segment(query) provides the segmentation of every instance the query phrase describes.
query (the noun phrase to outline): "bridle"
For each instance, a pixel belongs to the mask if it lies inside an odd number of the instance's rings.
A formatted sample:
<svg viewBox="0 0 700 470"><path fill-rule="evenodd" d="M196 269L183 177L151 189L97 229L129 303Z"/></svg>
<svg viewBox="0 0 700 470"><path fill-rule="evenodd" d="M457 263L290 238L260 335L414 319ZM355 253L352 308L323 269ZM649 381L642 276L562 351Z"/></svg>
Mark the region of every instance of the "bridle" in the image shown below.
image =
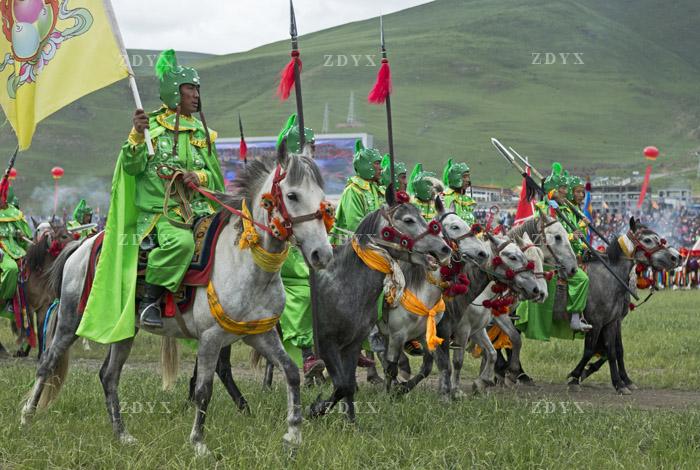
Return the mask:
<svg viewBox="0 0 700 470"><path fill-rule="evenodd" d="M545 279L546 281L550 281L554 275L554 271L544 271L538 272L533 269L533 273L537 279ZM520 249L525 253L529 250L534 248L535 249L541 250L539 246L533 243L525 246Z"/></svg>
<svg viewBox="0 0 700 470"><path fill-rule="evenodd" d="M659 243L650 249L646 248L641 242L638 237L636 233L631 230L629 230L626 235L635 247L633 255L638 252L642 252L649 261L653 255L659 251L664 250L668 251L667 242L665 239L661 238Z"/></svg>
<svg viewBox="0 0 700 470"><path fill-rule="evenodd" d="M445 240L453 251L452 259L454 262L458 262L462 260L462 254L459 250L459 242L464 239L470 237L474 237L483 232L483 229L480 224L476 223L472 224L469 231L459 236L454 238L449 235L444 225L444 221L448 216L453 215L458 216L457 212L446 212L439 216L438 221L442 228L442 234Z"/></svg>
<svg viewBox="0 0 700 470"><path fill-rule="evenodd" d="M310 221L323 220L328 233L332 227L334 222L335 209L330 202L325 200L320 203L319 209L314 212L298 216L292 217L289 213L284 201L280 183L284 180L287 175L287 171L282 171L282 167L278 164L275 170L272 184L271 191L262 195L261 205L267 211L268 217L268 226L270 231L273 236L281 241L289 241L294 235L293 226Z"/></svg>
<svg viewBox="0 0 700 470"><path fill-rule="evenodd" d="M415 252L414 247L416 243L428 235L437 236L442 233L442 224L437 220L433 220L429 222L426 230L414 238L404 233L397 229L394 217L398 209L408 201L408 196L402 197L401 192L397 192L397 196L398 204L388 208L380 208L380 214L386 221L388 225L381 229L381 240L386 243L390 243L397 246L401 250L411 253Z"/></svg>

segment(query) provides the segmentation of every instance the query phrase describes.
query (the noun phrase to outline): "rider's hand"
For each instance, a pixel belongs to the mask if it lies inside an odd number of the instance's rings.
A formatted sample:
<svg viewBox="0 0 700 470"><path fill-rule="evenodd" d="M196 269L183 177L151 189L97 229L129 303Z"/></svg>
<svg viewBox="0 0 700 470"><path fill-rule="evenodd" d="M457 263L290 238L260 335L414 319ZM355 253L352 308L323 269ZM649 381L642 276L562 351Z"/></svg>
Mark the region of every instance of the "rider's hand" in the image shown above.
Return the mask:
<svg viewBox="0 0 700 470"><path fill-rule="evenodd" d="M194 172L187 172L183 174L182 178L183 182L186 186L190 186L190 184L194 184L196 186L200 186L200 180L198 175Z"/></svg>
<svg viewBox="0 0 700 470"><path fill-rule="evenodd" d="M583 233L579 230L576 230L574 233L574 237L578 240L580 240L584 238L584 237Z"/></svg>
<svg viewBox="0 0 700 470"><path fill-rule="evenodd" d="M149 124L149 119L147 115L143 109L137 109L134 113L133 119L132 120L134 129L139 133L143 134L144 130L148 128Z"/></svg>

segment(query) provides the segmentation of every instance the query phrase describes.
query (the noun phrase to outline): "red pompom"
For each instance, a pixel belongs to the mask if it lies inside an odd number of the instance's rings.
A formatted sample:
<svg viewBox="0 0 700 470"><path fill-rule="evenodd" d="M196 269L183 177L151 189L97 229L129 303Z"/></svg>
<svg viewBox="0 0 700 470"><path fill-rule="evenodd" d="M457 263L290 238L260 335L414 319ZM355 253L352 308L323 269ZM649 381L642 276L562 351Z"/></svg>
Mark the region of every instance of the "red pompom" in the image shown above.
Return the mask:
<svg viewBox="0 0 700 470"><path fill-rule="evenodd" d="M428 225L428 230L430 234L434 235L438 235L442 232L442 227L440 223L436 220L432 220Z"/></svg>
<svg viewBox="0 0 700 470"><path fill-rule="evenodd" d="M466 285L462 284L455 284L451 286L451 291L453 292L454 296L459 295L463 295L467 293L468 289Z"/></svg>
<svg viewBox="0 0 700 470"><path fill-rule="evenodd" d="M470 281L465 273L460 273L457 277L457 281L461 284L465 285L469 285L470 283Z"/></svg>
<svg viewBox="0 0 700 470"><path fill-rule="evenodd" d="M497 293L501 293L506 291L507 290L507 286L501 283L495 283L491 288L492 292Z"/></svg>
<svg viewBox="0 0 700 470"><path fill-rule="evenodd" d="M630 302L628 306L630 311L632 311L636 308L635 304L634 304Z"/></svg>
<svg viewBox="0 0 700 470"><path fill-rule="evenodd" d="M642 273L645 269L644 265L638 264L635 267L635 272L638 274Z"/></svg>
<svg viewBox="0 0 700 470"><path fill-rule="evenodd" d="M515 276L515 272L511 269L507 269L505 273L507 279L512 280Z"/></svg>
<svg viewBox="0 0 700 470"><path fill-rule="evenodd" d="M545 280L549 281L553 278L554 274L554 271L546 271L548 272L544 272L544 276Z"/></svg>
<svg viewBox="0 0 700 470"><path fill-rule="evenodd" d="M482 230L481 224L475 223L471 225L471 232L474 233L480 233Z"/></svg>
<svg viewBox="0 0 700 470"><path fill-rule="evenodd" d="M396 202L400 204L409 203L410 201L410 196L404 191L397 191L396 194Z"/></svg>
<svg viewBox="0 0 700 470"><path fill-rule="evenodd" d="M392 241L396 238L397 234L397 230L392 227L384 227L381 232L381 236L383 240L388 241Z"/></svg>
<svg viewBox="0 0 700 470"><path fill-rule="evenodd" d="M492 265L495 267L497 267L503 264L503 261L501 257L499 256L495 256L492 261Z"/></svg>
<svg viewBox="0 0 700 470"><path fill-rule="evenodd" d="M392 91L391 73L388 61L386 58L382 58L382 63L378 72L375 84L368 95L368 101L373 104L381 104L385 102L387 97Z"/></svg>
<svg viewBox="0 0 700 470"><path fill-rule="evenodd" d="M411 251L414 245L414 240L409 237L405 235L400 237L400 243L403 248L404 248Z"/></svg>
<svg viewBox="0 0 700 470"><path fill-rule="evenodd" d="M487 299L488 300L484 300L482 304L484 308L492 308L492 301Z"/></svg>
<svg viewBox="0 0 700 470"><path fill-rule="evenodd" d="M440 269L440 274L443 279L446 278L452 274L452 268L449 266L441 266Z"/></svg>
<svg viewBox="0 0 700 470"><path fill-rule="evenodd" d="M528 261L527 265L526 266L527 270L529 270L531 271L535 269L535 263L532 261Z"/></svg>

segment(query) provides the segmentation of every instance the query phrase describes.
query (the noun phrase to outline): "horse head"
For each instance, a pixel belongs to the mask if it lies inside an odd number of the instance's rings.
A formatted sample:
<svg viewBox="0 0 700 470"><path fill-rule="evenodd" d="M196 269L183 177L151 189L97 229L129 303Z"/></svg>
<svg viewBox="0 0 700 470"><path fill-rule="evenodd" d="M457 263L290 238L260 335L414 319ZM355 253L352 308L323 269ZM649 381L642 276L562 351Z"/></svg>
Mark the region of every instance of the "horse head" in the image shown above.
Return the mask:
<svg viewBox="0 0 700 470"><path fill-rule="evenodd" d="M541 239L541 243L544 247L543 251L545 264L556 267L560 278L567 279L571 276L575 275L578 269L578 262L570 243L568 233L560 222L541 211L540 216L537 220L539 234Z"/></svg>
<svg viewBox="0 0 700 470"><path fill-rule="evenodd" d="M456 214L456 207L454 201L448 209L445 209L442 203L436 200L436 206L438 210L438 220L442 226L444 236L459 259L468 258L474 261L479 265L483 265L489 258L488 246L477 235L482 231L478 225L469 226L463 219Z"/></svg>
<svg viewBox="0 0 700 470"><path fill-rule="evenodd" d="M662 238L654 231L643 225L632 217L629 223L629 230L625 236L625 242L629 242L633 247L633 257L636 262L646 266L650 266L655 269L660 270L672 270L679 266L681 258L677 251L667 246L666 240Z"/></svg>
<svg viewBox="0 0 700 470"><path fill-rule="evenodd" d="M534 273L535 266L533 262L528 259L516 243L508 237L492 234L487 232L486 236L490 241L493 254L491 262L494 272L500 281L508 286L514 291L519 294L521 298L528 300L534 300L540 297L541 293L540 287L537 279Z"/></svg>
<svg viewBox="0 0 700 470"><path fill-rule="evenodd" d="M534 264L534 269L533 271L537 279L538 287L540 291L540 296L534 299L535 302L542 303L548 298L548 290L547 281L550 279L553 272L544 272L544 253L540 247L533 243L527 232L521 238L516 236L516 240L526 258Z"/></svg>

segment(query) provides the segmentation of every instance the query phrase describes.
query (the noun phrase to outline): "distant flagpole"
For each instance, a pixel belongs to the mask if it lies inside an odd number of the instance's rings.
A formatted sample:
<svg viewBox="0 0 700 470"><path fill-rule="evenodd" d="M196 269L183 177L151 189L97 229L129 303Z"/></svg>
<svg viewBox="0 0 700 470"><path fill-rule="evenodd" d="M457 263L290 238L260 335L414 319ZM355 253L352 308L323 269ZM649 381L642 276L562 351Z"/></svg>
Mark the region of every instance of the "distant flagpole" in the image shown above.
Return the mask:
<svg viewBox="0 0 700 470"><path fill-rule="evenodd" d="M143 109L143 107L135 78L123 40L110 0L103 0L104 7L111 24L113 34L121 51L122 56L129 73L129 84L133 97L135 105L137 109ZM154 155L154 151L151 140L149 130L147 127L143 132L149 155Z"/></svg>

